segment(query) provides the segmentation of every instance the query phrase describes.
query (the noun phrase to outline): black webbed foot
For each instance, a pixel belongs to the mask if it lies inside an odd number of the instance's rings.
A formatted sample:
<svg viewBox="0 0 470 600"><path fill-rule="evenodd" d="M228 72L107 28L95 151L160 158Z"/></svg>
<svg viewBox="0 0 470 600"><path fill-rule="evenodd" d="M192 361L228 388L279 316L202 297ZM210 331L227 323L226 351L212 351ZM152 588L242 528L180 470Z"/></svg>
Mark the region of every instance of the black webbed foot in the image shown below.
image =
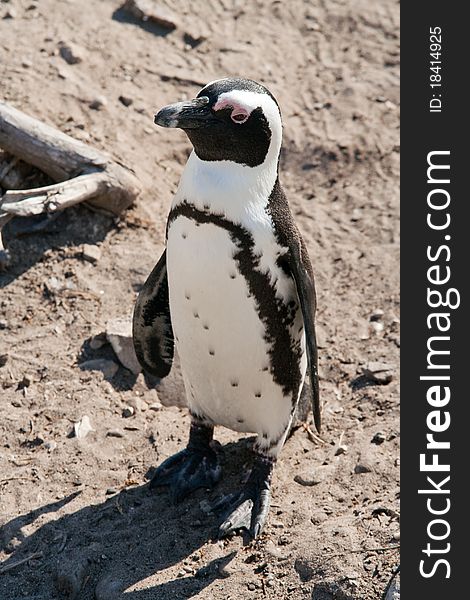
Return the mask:
<svg viewBox="0 0 470 600"><path fill-rule="evenodd" d="M271 495L270 488L272 475L275 459L260 455L256 455L252 471L248 480L242 491L237 494L231 494L226 500L224 504L228 504L229 508L225 517L218 531L218 537L221 538L232 534L241 529L246 529L254 539L259 536L264 526L269 511Z"/></svg>
<svg viewBox="0 0 470 600"><path fill-rule="evenodd" d="M211 488L221 479L221 469L219 461L219 452L216 443L212 441L213 427L192 423L188 446L183 450L165 460L156 470L150 483L150 488L153 489L162 486L169 486L174 503L178 503L191 492L199 488Z"/></svg>

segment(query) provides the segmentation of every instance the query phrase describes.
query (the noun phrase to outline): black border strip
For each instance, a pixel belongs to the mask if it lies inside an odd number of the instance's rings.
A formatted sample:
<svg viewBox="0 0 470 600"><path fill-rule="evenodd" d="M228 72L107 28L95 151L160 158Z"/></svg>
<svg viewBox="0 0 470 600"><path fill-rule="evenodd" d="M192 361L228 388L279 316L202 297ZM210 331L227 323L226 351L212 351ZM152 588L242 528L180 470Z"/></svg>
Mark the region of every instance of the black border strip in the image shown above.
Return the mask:
<svg viewBox="0 0 470 600"><path fill-rule="evenodd" d="M402 383L401 423L402 439L402 497L401 586L403 599L425 599L462 598L468 596L467 572L468 504L467 479L470 435L468 414L469 396L466 372L470 372L468 342L470 331L468 322L469 239L469 194L465 184L470 169L467 137L469 129L469 100L466 96L469 51L466 45L468 24L458 3L429 1L425 3L404 2L401 13L402 69L401 90L402 102L401 205ZM450 303L455 304L460 295L459 308L429 307L427 287L445 294L452 288L459 291L450 294ZM431 72L431 49L430 28L441 28L441 68ZM434 439L450 443L450 449L428 450L426 434L432 433L431 428L445 424L449 417L451 425L443 431L434 435ZM426 454L425 463L434 461L451 466L449 471L420 471L420 454ZM432 192L430 202L446 204L447 194L450 199L449 206L441 211L428 207L428 194L433 190L446 190ZM435 163L449 164L450 170L434 169L427 175L428 159ZM448 313L439 322L443 328L450 323L448 331L438 331L438 317L427 319L431 313ZM442 99L441 112L430 112L430 99ZM449 213L449 227L439 230L427 224L428 213L434 224L445 223ZM441 87L430 88L430 76L437 73L441 76ZM450 390L450 400L437 407L446 385ZM429 278L444 279L450 271L448 283L431 284ZM432 349L449 350L449 354L429 354L428 343ZM449 376L449 380L420 379L420 376ZM434 336L446 336L450 339L429 340ZM436 151L449 151L449 154L428 154ZM428 359L440 368L429 368ZM431 514L430 510L443 511L443 515ZM438 295L434 294L430 301L438 303ZM438 385L434 394L427 390ZM419 494L419 489L432 491ZM440 108L435 100L433 109ZM438 264L438 269L427 271Z"/></svg>

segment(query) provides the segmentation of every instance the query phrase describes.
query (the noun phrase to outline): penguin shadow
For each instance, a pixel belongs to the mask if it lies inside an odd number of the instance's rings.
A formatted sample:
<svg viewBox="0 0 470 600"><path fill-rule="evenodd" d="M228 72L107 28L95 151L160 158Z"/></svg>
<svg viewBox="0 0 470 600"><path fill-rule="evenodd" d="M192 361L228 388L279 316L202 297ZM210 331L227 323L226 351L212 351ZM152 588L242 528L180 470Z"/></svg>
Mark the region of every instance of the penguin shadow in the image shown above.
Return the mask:
<svg viewBox="0 0 470 600"><path fill-rule="evenodd" d="M3 232L3 239L11 257L11 261L6 270L0 272L0 288L6 287L37 263L42 261L51 249L65 251L69 248L78 246L82 244L95 244L104 240L109 232L114 227L115 217L95 212L84 206L78 205L52 215L39 215L35 217L15 218L5 225Z"/></svg>
<svg viewBox="0 0 470 600"><path fill-rule="evenodd" d="M67 597L83 600L121 600L189 599L200 593L215 580L223 577L223 568L230 563L236 553L217 549L217 553L223 555L208 561L203 559L205 552L198 552L207 542L215 541L221 516L210 510L224 494L238 490L242 480L240 473L249 457L252 439L244 439L225 445L223 455L224 479L213 491L198 490L177 505L172 504L164 487L151 492L147 484L124 489L99 503L95 503L73 510L73 502L79 502L81 493L75 492L56 502L51 503L14 518L0 526L0 547L9 557L0 564L0 597L4 600L16 600L19 588L26 597L55 599ZM34 527L46 513L54 513L62 509L62 515L40 526L30 536L25 531ZM149 585L145 580L160 573L158 584ZM173 567L169 574L163 572Z"/></svg>

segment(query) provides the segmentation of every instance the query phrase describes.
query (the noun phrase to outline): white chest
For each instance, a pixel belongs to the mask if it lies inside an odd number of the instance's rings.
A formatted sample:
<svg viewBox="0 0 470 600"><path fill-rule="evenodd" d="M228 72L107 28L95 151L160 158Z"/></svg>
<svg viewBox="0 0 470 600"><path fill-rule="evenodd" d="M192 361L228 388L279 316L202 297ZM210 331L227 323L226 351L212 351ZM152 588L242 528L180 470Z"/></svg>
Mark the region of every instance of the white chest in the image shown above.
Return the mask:
<svg viewBox="0 0 470 600"><path fill-rule="evenodd" d="M273 368L273 338L285 340L276 346L276 352L291 357L283 362L285 372L297 373L301 389L307 365L302 318L294 282L278 265L278 258L287 251L277 243L267 204L277 176L277 154L258 167L250 168L232 163L200 161L194 153L189 158L172 205L167 244L167 262L171 316L177 349L180 356L188 403L192 411L218 424L237 431L258 433L260 437L272 441L279 440L288 427L295 399L280 380L279 369ZM289 324L272 333L273 321L280 323L284 317L277 305L285 306L293 305ZM268 318L260 313L269 305L272 309ZM253 273L257 278L257 290L253 285Z"/></svg>
<svg viewBox="0 0 470 600"><path fill-rule="evenodd" d="M274 381L270 367L269 345L266 339L265 323L260 319L258 301L250 292L250 287L245 276L241 274L238 259L239 245L231 232L213 223L198 223L193 219L179 215L170 225L168 234L167 259L171 314L176 343L181 362L189 406L194 411L219 424L238 431L255 432L273 439L280 435L288 424L292 408L292 398L285 395L279 385ZM282 273L275 261L279 252L273 236L262 248L264 261L259 260L259 267L278 291L279 298L285 301L297 299L293 282ZM304 334L299 332L302 322L300 309L291 331L300 339ZM307 361L302 358L302 371L304 376Z"/></svg>

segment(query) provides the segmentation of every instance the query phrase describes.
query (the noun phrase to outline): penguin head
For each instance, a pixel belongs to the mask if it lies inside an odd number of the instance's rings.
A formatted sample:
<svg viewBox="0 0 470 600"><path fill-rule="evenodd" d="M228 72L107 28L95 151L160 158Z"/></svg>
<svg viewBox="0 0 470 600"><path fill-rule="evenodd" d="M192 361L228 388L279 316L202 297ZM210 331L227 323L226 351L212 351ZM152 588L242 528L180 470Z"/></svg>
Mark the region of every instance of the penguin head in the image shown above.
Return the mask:
<svg viewBox="0 0 470 600"><path fill-rule="evenodd" d="M264 86L251 80L239 78L225 78L207 84L198 94L195 99L169 105L161 109L155 116L155 123L164 127L176 127L184 130L191 142L197 156L204 161L229 161L250 167L255 167L278 160L282 138L282 125L279 107L274 97Z"/></svg>

